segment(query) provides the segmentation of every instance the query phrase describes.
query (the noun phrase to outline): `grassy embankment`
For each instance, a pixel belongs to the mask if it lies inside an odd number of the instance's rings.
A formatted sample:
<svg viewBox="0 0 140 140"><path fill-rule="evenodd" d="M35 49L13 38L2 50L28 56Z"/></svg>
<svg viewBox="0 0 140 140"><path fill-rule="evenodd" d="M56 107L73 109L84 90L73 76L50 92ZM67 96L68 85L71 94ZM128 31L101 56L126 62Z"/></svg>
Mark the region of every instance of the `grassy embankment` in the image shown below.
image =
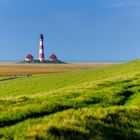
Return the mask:
<svg viewBox="0 0 140 140"><path fill-rule="evenodd" d="M13 80L1 81L0 86L0 138L5 140L9 139L13 139L17 140L21 139L45 139L54 140L75 139L79 140L86 139L95 139L100 140L104 139L109 140L115 139L136 140L140 139L140 61L136 61L114 66L104 67L89 69L66 73L60 73L48 75L49 74L41 75L37 75L30 77L19 78Z"/></svg>

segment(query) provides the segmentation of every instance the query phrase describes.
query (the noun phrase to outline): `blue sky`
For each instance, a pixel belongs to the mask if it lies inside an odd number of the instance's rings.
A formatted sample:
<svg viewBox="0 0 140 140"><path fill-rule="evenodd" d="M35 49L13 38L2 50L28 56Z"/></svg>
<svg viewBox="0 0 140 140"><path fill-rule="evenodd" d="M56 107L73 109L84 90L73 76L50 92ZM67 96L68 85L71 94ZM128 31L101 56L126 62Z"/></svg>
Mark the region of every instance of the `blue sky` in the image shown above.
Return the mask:
<svg viewBox="0 0 140 140"><path fill-rule="evenodd" d="M126 61L140 58L140 0L0 0L0 46L1 50L0 59L1 61L6 60L23 60L27 53L32 53L37 60L38 56L39 36L41 32L44 34L45 56L46 60L53 52L62 60L69 61Z"/></svg>

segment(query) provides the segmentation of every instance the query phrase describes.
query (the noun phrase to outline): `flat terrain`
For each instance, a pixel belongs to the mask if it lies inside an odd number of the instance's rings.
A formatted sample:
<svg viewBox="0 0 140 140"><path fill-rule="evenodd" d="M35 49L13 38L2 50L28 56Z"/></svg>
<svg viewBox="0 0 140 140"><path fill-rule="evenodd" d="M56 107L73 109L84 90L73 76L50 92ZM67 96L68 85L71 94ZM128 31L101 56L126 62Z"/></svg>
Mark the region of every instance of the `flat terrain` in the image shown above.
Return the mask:
<svg viewBox="0 0 140 140"><path fill-rule="evenodd" d="M0 76L10 75L27 74L38 74L55 73L66 72L78 70L83 69L93 68L97 68L109 66L115 64L119 64L117 63L77 63L61 64L30 64L14 63L0 63Z"/></svg>
<svg viewBox="0 0 140 140"><path fill-rule="evenodd" d="M72 64L62 65L51 65L51 71L58 68L62 70L66 69L66 71L53 72L52 74L47 73L43 74L39 73L31 76L32 77L21 77L5 80L0 80L0 139L5 140L81 140L140 140L140 61L135 61L117 65L108 64L110 65L90 64L78 64L70 65ZM38 65L38 68L45 67L44 69L50 68L49 65ZM20 65L14 64L16 68L21 66L25 66L27 71L28 65ZM29 65L31 66L37 68L33 65ZM10 65L6 66L10 68Z"/></svg>

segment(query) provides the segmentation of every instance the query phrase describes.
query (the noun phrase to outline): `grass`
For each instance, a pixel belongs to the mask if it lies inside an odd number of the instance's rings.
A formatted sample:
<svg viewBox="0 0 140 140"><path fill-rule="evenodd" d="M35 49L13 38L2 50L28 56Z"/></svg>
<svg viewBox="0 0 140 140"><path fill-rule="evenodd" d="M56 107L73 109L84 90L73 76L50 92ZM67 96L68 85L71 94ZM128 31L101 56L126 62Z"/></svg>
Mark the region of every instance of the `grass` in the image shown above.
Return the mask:
<svg viewBox="0 0 140 140"><path fill-rule="evenodd" d="M0 63L0 77L5 76L12 76L19 75L23 76L27 74L33 74L31 75L40 74L45 74L60 73L69 72L77 70L92 68L97 68L101 67L101 68L115 64L113 63L75 63L59 64L39 64L17 63Z"/></svg>
<svg viewBox="0 0 140 140"><path fill-rule="evenodd" d="M136 140L140 139L140 118L139 120L140 112L140 61L134 61L128 63L106 67L102 67L90 68L82 70L60 73L37 75L30 77L23 77L11 80L1 81L0 86L0 139L6 140L10 139L21 140L31 139L42 140L72 140L70 139L79 140L89 140L93 139L98 140L122 140Z"/></svg>

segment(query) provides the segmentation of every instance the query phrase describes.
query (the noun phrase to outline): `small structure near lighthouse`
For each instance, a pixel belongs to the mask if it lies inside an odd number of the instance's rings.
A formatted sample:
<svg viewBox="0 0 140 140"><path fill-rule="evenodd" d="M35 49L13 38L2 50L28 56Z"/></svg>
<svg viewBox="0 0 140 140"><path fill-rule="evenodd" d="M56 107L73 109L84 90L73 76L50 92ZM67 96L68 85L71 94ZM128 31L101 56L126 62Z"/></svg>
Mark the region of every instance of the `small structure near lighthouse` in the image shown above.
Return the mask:
<svg viewBox="0 0 140 140"><path fill-rule="evenodd" d="M62 61L60 61L54 53L53 53L46 62L49 63L62 63Z"/></svg>
<svg viewBox="0 0 140 140"><path fill-rule="evenodd" d="M65 63L61 61L60 61L54 53L46 60L45 61L44 48L44 38L42 33L40 34L39 43L39 56L38 60L34 60L34 58L32 54L29 54L25 57L24 62L40 63Z"/></svg>
<svg viewBox="0 0 140 140"><path fill-rule="evenodd" d="M33 62L34 58L32 54L27 54L26 58L25 59L26 62Z"/></svg>
<svg viewBox="0 0 140 140"><path fill-rule="evenodd" d="M49 61L57 61L58 60L56 55L54 53L49 57Z"/></svg>

